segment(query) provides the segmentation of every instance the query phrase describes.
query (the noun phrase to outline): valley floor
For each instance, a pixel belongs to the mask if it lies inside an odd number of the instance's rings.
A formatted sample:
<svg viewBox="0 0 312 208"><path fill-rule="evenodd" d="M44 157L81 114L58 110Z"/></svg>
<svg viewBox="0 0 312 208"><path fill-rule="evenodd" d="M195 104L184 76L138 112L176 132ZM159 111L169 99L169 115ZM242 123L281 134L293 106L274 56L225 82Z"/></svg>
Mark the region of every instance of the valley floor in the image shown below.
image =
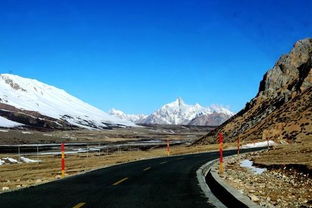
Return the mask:
<svg viewBox="0 0 312 208"><path fill-rule="evenodd" d="M61 163L59 145L62 142L66 143L66 175L73 175L94 169L111 165L148 158L167 156L166 147L167 140L171 143L170 151L172 155L201 152L217 149L217 145L195 146L189 147L188 145L195 140L206 134L213 127L179 126L156 125L151 126L124 128L115 128L110 130L94 131L87 130L65 131L57 131L43 132L26 129L22 130L12 129L0 129L0 191L8 191L46 182L60 178L60 165ZM172 145L178 143L184 144L177 146Z"/></svg>
<svg viewBox="0 0 312 208"><path fill-rule="evenodd" d="M86 130L76 131L65 131L43 132L24 130L0 129L0 146L6 144L16 145L38 143L80 143L78 142L109 144L124 144L130 142L155 141L159 140L164 144L145 148L103 149L91 152L77 152L73 154L66 154L66 177L99 168L121 163L157 157L167 157L166 147L164 142L168 140L172 142L183 141L183 145L170 146L170 154L174 155L203 152L214 150L218 150L219 145L189 145L213 128L207 127L169 126L148 126L144 127L123 128L101 131L90 131ZM301 206L312 207L312 178L312 142L310 138L300 143L286 144L286 141L279 141L279 144L269 151L242 156L240 160L250 159L257 165L269 169L262 174L256 175L239 166L238 159L225 162L226 175L225 179L235 188L244 192L258 202L266 206L295 207ZM0 153L0 192L5 192L44 183L61 178L61 172L60 168L61 162L60 153L47 155L14 151L10 153ZM225 143L224 148L236 148L236 144L230 143ZM254 142L242 141L242 145ZM294 200L298 204L291 204Z"/></svg>
<svg viewBox="0 0 312 208"><path fill-rule="evenodd" d="M31 156L23 155L24 157L41 162L25 163L15 163L0 165L0 192L14 190L30 186L47 182L61 178L61 169L60 171L61 160L60 155L45 155ZM122 163L144 159L159 157L166 157L167 153L166 148L157 148L155 149L150 149L145 151L139 150L125 151L115 152L107 154L106 152L94 153L83 153L66 155L66 176L74 175L95 169L112 165ZM204 152L218 149L218 145L189 146L181 145L170 148L170 155L178 155L183 154ZM11 158L18 161L19 159L17 154L1 154L0 158ZM232 147L228 143L225 148Z"/></svg>
<svg viewBox="0 0 312 208"><path fill-rule="evenodd" d="M150 126L119 128L115 128L108 130L84 130L62 131L49 131L45 132L26 129L22 130L12 129L0 129L0 145L29 144L45 144L66 142L66 143L89 142L97 142L101 143L120 142L152 139L171 140L177 140L192 141L201 137L214 128L213 127L195 126L185 126L163 125L152 125Z"/></svg>

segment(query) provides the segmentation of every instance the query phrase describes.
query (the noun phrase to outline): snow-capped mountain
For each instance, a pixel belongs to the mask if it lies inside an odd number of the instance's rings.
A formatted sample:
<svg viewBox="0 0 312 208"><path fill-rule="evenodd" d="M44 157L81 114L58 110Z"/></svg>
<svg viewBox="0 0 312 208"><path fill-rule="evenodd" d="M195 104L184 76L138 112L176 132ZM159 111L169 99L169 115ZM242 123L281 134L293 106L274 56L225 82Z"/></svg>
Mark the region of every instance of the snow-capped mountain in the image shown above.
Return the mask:
<svg viewBox="0 0 312 208"><path fill-rule="evenodd" d="M161 107L161 108L150 115L142 122L145 124L160 124L183 125L188 125L194 118L201 117L209 115L212 116L226 115L227 117L222 119L217 122L218 126L228 118L234 115L234 113L227 109L223 107L215 105L208 107L204 107L198 104L193 105L189 105L185 103L180 97L178 99L171 103L165 105ZM203 125L213 125L208 122L200 124ZM214 121L219 120L217 119L213 119ZM195 122L194 126L197 123Z"/></svg>
<svg viewBox="0 0 312 208"><path fill-rule="evenodd" d="M139 124L143 122L144 122L144 121L147 117L147 115L143 114L127 114L120 110L114 109L114 108L109 111L109 114L117 117L121 119L128 120L135 123Z"/></svg>
<svg viewBox="0 0 312 208"><path fill-rule="evenodd" d="M10 120L21 123L24 121L28 124L31 123L36 122L42 126L51 125L56 126L62 126L63 124L86 128L106 128L111 125L115 125L132 126L136 124L128 120L122 119L104 112L84 102L62 90L52 86L43 83L33 79L24 78L16 75L6 74L0 74L0 115ZM41 120L48 120L50 123L42 123ZM29 119L33 119L33 121L29 121ZM17 114L21 116L16 117ZM27 117L26 121L24 117Z"/></svg>

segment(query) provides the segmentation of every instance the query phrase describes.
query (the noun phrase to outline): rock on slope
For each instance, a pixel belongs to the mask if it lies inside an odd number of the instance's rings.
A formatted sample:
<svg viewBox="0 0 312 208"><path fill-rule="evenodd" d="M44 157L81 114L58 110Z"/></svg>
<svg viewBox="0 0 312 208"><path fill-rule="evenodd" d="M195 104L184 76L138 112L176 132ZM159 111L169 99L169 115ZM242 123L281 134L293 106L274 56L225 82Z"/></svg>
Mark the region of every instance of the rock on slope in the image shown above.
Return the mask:
<svg viewBox="0 0 312 208"><path fill-rule="evenodd" d="M132 122L120 119L114 116L112 116L74 97L62 90L35 80L29 79L14 75L6 74L0 74L0 116L1 116L13 121L37 128L57 129L88 128L108 128L112 126L130 126L134 125Z"/></svg>
<svg viewBox="0 0 312 208"><path fill-rule="evenodd" d="M227 141L232 141L239 137L243 139L260 139L264 138L277 139L297 139L297 141L312 138L312 38L301 40L296 42L290 53L281 57L274 66L274 67L265 74L263 79L260 83L259 91L256 97L246 104L246 107L218 128L211 132L207 135L196 142L198 143L208 143L213 142L214 138L218 132L223 132Z"/></svg>

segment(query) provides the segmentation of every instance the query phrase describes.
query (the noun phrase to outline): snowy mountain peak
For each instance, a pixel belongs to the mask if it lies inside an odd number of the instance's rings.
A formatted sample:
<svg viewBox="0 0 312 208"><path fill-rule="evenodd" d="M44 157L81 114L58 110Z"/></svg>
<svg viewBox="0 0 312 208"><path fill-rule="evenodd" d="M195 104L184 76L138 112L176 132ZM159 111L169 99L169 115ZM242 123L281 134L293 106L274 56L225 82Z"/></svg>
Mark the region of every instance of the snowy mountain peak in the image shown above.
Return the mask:
<svg viewBox="0 0 312 208"><path fill-rule="evenodd" d="M174 107L178 108L185 105L185 103L182 98L178 97L176 100L163 106L163 107L167 106L170 107Z"/></svg>
<svg viewBox="0 0 312 208"><path fill-rule="evenodd" d="M184 102L182 98L179 98L172 102L163 106L145 119L144 123L147 124L166 124L181 125L185 125L189 124L190 121L197 117L205 115L220 114L224 114L226 118L231 116L235 114L226 108L220 106L214 105L210 107L204 107L198 104L193 105L189 105Z"/></svg>
<svg viewBox="0 0 312 208"><path fill-rule="evenodd" d="M73 125L88 128L105 128L108 124L125 125L133 126L133 123L108 114L92 106L69 94L63 90L57 88L43 83L33 79L24 78L16 75L6 74L0 74L0 105L1 103L12 106L18 109L36 112L54 119L64 120Z"/></svg>
<svg viewBox="0 0 312 208"><path fill-rule="evenodd" d="M180 106L185 104L183 99L180 97L178 97L175 102Z"/></svg>
<svg viewBox="0 0 312 208"><path fill-rule="evenodd" d="M88 104L69 94L63 90L43 83L37 80L24 78L16 75L6 74L0 74L0 114L3 117L0 121L0 127L2 123L6 123L6 126L11 125L32 125L34 121L30 121L27 123L23 123L23 118L20 119L16 118L14 123L8 121L5 119L15 116L16 112L24 113L28 113L29 119L33 119L33 116L40 116L35 118L37 123L41 123L41 119L48 119L47 123L42 123L40 127L51 126L58 128L63 123L85 128L105 128L114 125L134 126L134 123L141 124L162 124L185 125L191 124L200 125L219 124L234 114L228 109L218 105L213 105L209 107L204 107L199 104L191 105L185 103L180 96L174 101L163 106L149 116L142 114L128 114L116 109L112 109L108 114ZM7 110L11 111L11 114L7 113ZM42 118L44 116L49 118Z"/></svg>

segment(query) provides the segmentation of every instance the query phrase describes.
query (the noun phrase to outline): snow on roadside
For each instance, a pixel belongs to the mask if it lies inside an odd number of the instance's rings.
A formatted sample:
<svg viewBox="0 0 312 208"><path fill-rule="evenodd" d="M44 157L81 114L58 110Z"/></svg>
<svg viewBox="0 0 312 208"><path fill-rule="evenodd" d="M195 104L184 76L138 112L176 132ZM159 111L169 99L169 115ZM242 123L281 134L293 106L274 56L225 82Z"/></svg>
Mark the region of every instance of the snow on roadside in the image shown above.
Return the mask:
<svg viewBox="0 0 312 208"><path fill-rule="evenodd" d="M242 145L242 148L253 148L260 147L264 147L268 146L268 142L270 147L271 146L276 145L276 143L274 141L270 140L269 141L257 142L244 145Z"/></svg>
<svg viewBox="0 0 312 208"><path fill-rule="evenodd" d="M20 157L20 160L25 163L32 163L41 162L41 160L34 160L24 157Z"/></svg>
<svg viewBox="0 0 312 208"><path fill-rule="evenodd" d="M23 124L9 120L1 116L0 117L0 127L13 128L11 127L23 126Z"/></svg>
<svg viewBox="0 0 312 208"><path fill-rule="evenodd" d="M5 161L0 159L0 166L4 164L5 162Z"/></svg>
<svg viewBox="0 0 312 208"><path fill-rule="evenodd" d="M5 157L7 158L2 158L2 160L7 161L12 164L13 163L19 163L17 160L9 157Z"/></svg>
<svg viewBox="0 0 312 208"><path fill-rule="evenodd" d="M253 173L257 174L261 174L267 170L266 168L258 168L253 166L253 161L246 159L240 162L240 167L242 167L250 169Z"/></svg>

